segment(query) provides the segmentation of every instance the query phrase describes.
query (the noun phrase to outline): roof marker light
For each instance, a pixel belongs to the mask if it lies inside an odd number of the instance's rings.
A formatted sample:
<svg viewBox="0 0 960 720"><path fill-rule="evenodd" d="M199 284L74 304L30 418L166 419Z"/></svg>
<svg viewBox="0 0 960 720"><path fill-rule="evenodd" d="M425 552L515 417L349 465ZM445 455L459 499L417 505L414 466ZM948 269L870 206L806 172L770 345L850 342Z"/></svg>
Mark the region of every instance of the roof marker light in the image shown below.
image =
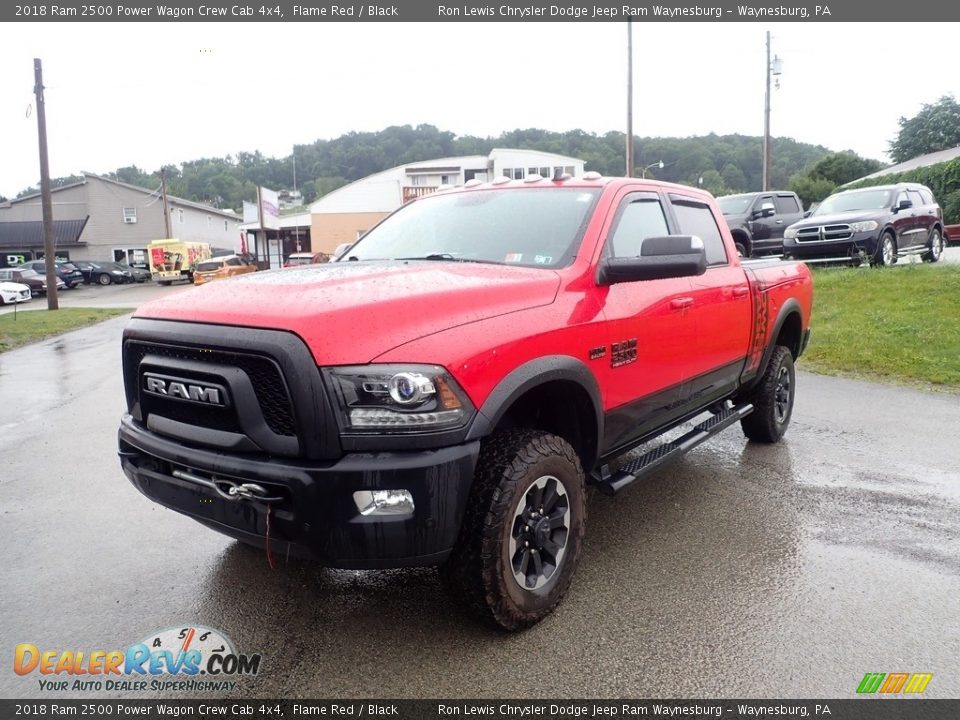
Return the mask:
<svg viewBox="0 0 960 720"><path fill-rule="evenodd" d="M603 176L599 172L593 171L588 171L582 176L584 180L596 180L601 178Z"/></svg>
<svg viewBox="0 0 960 720"><path fill-rule="evenodd" d="M500 185L511 181L511 178L504 176L499 176L492 181L491 184L496 185Z"/></svg>

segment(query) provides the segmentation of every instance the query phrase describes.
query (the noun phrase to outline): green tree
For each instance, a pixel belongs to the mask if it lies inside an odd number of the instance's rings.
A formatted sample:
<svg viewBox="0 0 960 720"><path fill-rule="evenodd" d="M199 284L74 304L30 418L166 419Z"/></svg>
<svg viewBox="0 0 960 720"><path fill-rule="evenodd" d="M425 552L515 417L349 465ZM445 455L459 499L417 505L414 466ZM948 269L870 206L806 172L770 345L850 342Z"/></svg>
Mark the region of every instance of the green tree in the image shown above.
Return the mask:
<svg viewBox="0 0 960 720"><path fill-rule="evenodd" d="M812 203L821 201L832 193L836 187L836 184L829 180L821 177L814 177L810 175L796 175L790 182L789 188L799 196L805 208L809 208Z"/></svg>
<svg viewBox="0 0 960 720"><path fill-rule="evenodd" d="M890 144L890 156L894 163L899 163L924 154L960 146L960 106L952 95L944 95L934 104L925 104L919 113L910 119L902 117L898 120L900 128L896 137Z"/></svg>
<svg viewBox="0 0 960 720"><path fill-rule="evenodd" d="M349 182L346 178L340 177L319 177L314 180L304 185L303 188L304 202L309 203L345 185Z"/></svg>
<svg viewBox="0 0 960 720"><path fill-rule="evenodd" d="M828 155L815 163L808 173L811 177L825 179L830 181L836 186L844 185L881 169L882 165L879 161L863 158L849 150Z"/></svg>
<svg viewBox="0 0 960 720"><path fill-rule="evenodd" d="M65 177L51 178L50 182L51 190L68 185L84 181L84 177L79 175L70 175ZM39 185L26 188L18 193L16 197L18 199L25 196L40 193Z"/></svg>
<svg viewBox="0 0 960 720"><path fill-rule="evenodd" d="M732 163L728 163L722 168L721 175L723 183L732 193L742 192L746 190L748 186L746 177L741 169L736 165Z"/></svg>
<svg viewBox="0 0 960 720"><path fill-rule="evenodd" d="M719 196L731 194L731 189L726 185L721 173L712 168L701 173L690 185L699 185L702 189L706 190L715 196Z"/></svg>

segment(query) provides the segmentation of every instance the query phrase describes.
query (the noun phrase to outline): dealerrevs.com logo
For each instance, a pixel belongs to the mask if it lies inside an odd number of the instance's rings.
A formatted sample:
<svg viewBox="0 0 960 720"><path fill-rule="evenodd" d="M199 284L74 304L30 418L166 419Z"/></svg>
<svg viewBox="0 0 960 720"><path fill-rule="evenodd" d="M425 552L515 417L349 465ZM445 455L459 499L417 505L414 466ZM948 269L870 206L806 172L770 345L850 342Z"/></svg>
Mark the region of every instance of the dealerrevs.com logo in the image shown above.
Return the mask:
<svg viewBox="0 0 960 720"><path fill-rule="evenodd" d="M21 676L39 675L38 682L40 691L229 691L237 687L237 677L258 675L262 655L238 653L229 639L218 630L196 626L187 626L162 630L122 650L43 649L32 643L21 643L16 646L14 656L14 672Z"/></svg>

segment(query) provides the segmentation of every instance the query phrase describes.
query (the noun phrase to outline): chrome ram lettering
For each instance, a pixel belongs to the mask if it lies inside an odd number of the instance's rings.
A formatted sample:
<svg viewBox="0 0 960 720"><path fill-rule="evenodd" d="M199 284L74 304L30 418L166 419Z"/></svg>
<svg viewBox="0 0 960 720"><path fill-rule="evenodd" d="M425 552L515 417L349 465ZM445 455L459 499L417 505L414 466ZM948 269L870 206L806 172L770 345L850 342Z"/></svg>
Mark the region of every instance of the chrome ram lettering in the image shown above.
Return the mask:
<svg viewBox="0 0 960 720"><path fill-rule="evenodd" d="M196 384L175 380L169 380L153 376L145 376L145 390L154 394L177 399L216 405L224 405L220 388Z"/></svg>

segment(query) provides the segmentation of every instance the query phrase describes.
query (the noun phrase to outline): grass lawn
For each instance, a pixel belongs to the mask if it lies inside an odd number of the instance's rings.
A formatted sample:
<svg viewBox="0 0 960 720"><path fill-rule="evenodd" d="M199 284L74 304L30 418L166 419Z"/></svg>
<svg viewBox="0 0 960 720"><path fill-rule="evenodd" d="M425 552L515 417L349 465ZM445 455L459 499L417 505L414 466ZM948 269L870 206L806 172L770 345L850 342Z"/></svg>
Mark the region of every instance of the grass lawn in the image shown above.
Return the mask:
<svg viewBox="0 0 960 720"><path fill-rule="evenodd" d="M12 312L0 316L0 352L102 321L117 316L132 312L133 308L62 308L56 311L40 310L18 311L15 316ZM40 302L46 302L41 297Z"/></svg>
<svg viewBox="0 0 960 720"><path fill-rule="evenodd" d="M814 304L810 344L800 366L817 372L930 385L960 388L960 265L910 264L880 269L854 268L814 270Z"/></svg>

